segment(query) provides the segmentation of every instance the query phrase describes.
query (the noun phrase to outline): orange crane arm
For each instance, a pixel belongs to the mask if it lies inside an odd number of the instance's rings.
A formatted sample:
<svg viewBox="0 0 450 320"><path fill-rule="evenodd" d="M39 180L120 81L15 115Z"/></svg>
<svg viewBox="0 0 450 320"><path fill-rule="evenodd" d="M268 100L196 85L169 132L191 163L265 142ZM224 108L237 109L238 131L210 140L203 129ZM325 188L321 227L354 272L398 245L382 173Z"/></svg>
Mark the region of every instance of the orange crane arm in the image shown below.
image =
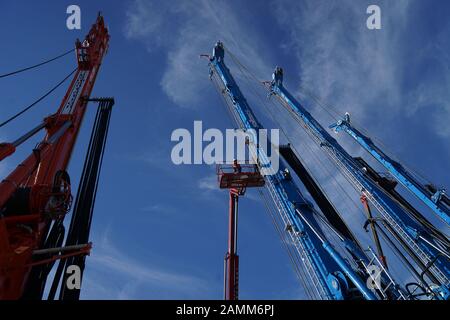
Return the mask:
<svg viewBox="0 0 450 320"><path fill-rule="evenodd" d="M93 88L103 58L107 51L110 37L103 18L99 15L96 22L92 27L83 42L76 41L76 53L78 66L73 79L56 113L44 119L44 125L47 132L45 137L25 160L5 179L0 184L0 299L17 299L22 296L32 264L36 264L32 253L41 248L48 235L52 222L61 221L68 210L71 202L70 181L66 172L83 119L87 103Z"/></svg>

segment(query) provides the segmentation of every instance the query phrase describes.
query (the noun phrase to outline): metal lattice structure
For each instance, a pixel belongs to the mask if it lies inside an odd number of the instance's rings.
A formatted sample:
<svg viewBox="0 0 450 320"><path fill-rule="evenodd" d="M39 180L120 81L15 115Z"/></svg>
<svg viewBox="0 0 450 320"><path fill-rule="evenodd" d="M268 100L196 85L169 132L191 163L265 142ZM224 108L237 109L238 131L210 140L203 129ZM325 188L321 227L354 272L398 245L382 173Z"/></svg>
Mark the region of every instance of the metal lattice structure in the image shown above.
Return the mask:
<svg viewBox="0 0 450 320"><path fill-rule="evenodd" d="M289 236L300 261L305 283L313 292L309 297L317 299L415 299L420 296L430 299L449 299L449 258L446 246L447 239L409 203L394 191L395 183L388 184L367 165L350 156L345 150L287 90L283 85L283 69L276 67L272 81L262 83L269 96L274 96L299 124L311 139L329 157L336 168L360 195L368 215L366 225L370 224L377 248L377 254L371 248L363 249L318 183L290 148L284 148L278 172L265 175L265 186L285 231ZM225 63L225 48L219 41L214 48L213 55L209 58L210 76L224 100L233 120L243 130L256 130L264 128L253 112ZM419 280L414 291L410 291L411 283L402 287L389 272L378 233L383 234L383 241L389 242ZM348 131L375 156L383 159L388 169L395 167L398 171L390 170L392 174L404 184L407 174L401 177L399 173L401 166L397 163L389 167L386 163L389 158L371 143L367 137L363 137L344 120L333 127ZM434 203L433 209L445 221L446 203L447 199L441 190L426 193L427 198ZM266 151L251 143L247 146L253 159L261 169L268 163ZM289 167L295 172L320 209L316 209L304 196L292 178ZM346 250L345 257L327 237L323 229L324 225L335 233ZM369 204L376 210L377 215L372 215ZM380 272L373 276L374 268ZM375 285L367 285L374 281ZM421 186L424 193L425 187Z"/></svg>

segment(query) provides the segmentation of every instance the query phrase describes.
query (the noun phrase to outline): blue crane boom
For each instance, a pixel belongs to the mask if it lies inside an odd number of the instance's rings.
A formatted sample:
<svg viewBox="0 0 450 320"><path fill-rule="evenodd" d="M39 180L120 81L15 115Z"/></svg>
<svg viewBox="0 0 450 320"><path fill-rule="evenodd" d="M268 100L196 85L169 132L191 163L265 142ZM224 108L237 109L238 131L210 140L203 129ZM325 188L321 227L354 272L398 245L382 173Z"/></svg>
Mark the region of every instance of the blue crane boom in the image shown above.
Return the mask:
<svg viewBox="0 0 450 320"><path fill-rule="evenodd" d="M362 192L372 204L380 213L383 224L388 227L388 231L397 239L408 253L427 276L438 293L436 298L449 297L450 276L449 261L439 253L434 246L429 244L430 239L426 229L409 217L402 207L366 175L364 168L356 162L342 147L292 95L288 91L283 85L283 70L278 67L274 70L272 82L266 86L271 95L276 96L281 103L303 127L311 137L328 155L346 178L358 192Z"/></svg>
<svg viewBox="0 0 450 320"><path fill-rule="evenodd" d="M441 200L445 195L445 189L436 190L433 194L399 163L395 161L386 154L378 147L374 143L370 138L363 134L350 123L350 117L347 112L345 118L330 126L335 132L344 131L350 135L355 140L390 172L396 180L397 180L429 207L438 216L448 225L450 225L450 210Z"/></svg>
<svg viewBox="0 0 450 320"><path fill-rule="evenodd" d="M356 287L364 298L372 300L377 298L373 292L367 287L360 274L354 271L345 259L341 256L320 231L320 227L314 217L315 213L314 208L310 202L306 200L292 179L284 163L280 160L279 169L274 175L265 175L266 185L289 231L298 252L304 263L310 282L314 285L318 297L322 299L342 299L351 298L350 284L348 280ZM232 105L233 115L244 130L259 130L264 128L258 121L224 62L224 48L222 43L218 42L215 47L213 55L210 59L210 73L211 77L217 76L222 84L224 95ZM249 149L253 157L257 156L260 164L267 164L267 154L262 149L250 144Z"/></svg>

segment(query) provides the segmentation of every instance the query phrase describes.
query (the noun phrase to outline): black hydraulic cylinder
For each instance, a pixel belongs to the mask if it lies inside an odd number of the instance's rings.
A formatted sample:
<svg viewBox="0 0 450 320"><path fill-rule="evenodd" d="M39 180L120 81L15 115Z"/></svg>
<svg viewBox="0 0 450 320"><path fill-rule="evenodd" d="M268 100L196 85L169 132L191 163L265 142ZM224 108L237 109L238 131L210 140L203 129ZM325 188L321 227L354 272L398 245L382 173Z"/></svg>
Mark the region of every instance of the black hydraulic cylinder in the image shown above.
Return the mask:
<svg viewBox="0 0 450 320"><path fill-rule="evenodd" d="M114 99L97 99L99 106L91 137L77 194L74 205L71 222L65 244L65 246L74 246L88 243L96 195L108 130L112 107L114 104ZM62 279L59 296L59 300L78 300L80 295L80 289L67 289L67 281L68 277L67 270L69 266L78 266L81 272L81 280L85 265L85 255L79 255L60 260L48 297L50 301L54 299L61 279Z"/></svg>
<svg viewBox="0 0 450 320"><path fill-rule="evenodd" d="M294 171L310 194L330 224L344 237L353 241L359 247L359 243L339 214L336 209L327 197L303 164L289 145L279 147L280 154Z"/></svg>

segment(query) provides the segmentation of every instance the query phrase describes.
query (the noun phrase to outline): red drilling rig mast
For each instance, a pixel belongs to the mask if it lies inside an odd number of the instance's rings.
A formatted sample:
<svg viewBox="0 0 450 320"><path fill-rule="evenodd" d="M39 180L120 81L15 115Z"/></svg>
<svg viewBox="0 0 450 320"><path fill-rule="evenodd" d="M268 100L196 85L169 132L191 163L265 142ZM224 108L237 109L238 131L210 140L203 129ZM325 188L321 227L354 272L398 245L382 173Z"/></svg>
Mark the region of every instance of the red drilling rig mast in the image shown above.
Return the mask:
<svg viewBox="0 0 450 320"><path fill-rule="evenodd" d="M229 214L228 237L228 250L225 256L224 285L224 290L225 300L238 300L239 278L239 257L237 253L237 239L238 217L238 205L239 197L244 195L247 188L254 187L260 187L264 186L265 182L256 165L240 164L235 160L232 165L223 164L217 167L217 172L220 189L229 189Z"/></svg>
<svg viewBox="0 0 450 320"><path fill-rule="evenodd" d="M24 297L33 267L47 265L58 259L88 254L90 249L89 243L68 248L56 248L62 244L64 236L54 230L63 227L61 222L71 206L72 199L69 176L66 172L87 106L102 60L108 49L109 35L103 18L100 14L83 42L76 41L77 68L72 81L56 113L44 119L43 123L14 142L0 144L0 161L15 152L15 148L45 127L46 133L45 138L37 145L30 156L26 159L0 183L0 299L18 299Z"/></svg>

